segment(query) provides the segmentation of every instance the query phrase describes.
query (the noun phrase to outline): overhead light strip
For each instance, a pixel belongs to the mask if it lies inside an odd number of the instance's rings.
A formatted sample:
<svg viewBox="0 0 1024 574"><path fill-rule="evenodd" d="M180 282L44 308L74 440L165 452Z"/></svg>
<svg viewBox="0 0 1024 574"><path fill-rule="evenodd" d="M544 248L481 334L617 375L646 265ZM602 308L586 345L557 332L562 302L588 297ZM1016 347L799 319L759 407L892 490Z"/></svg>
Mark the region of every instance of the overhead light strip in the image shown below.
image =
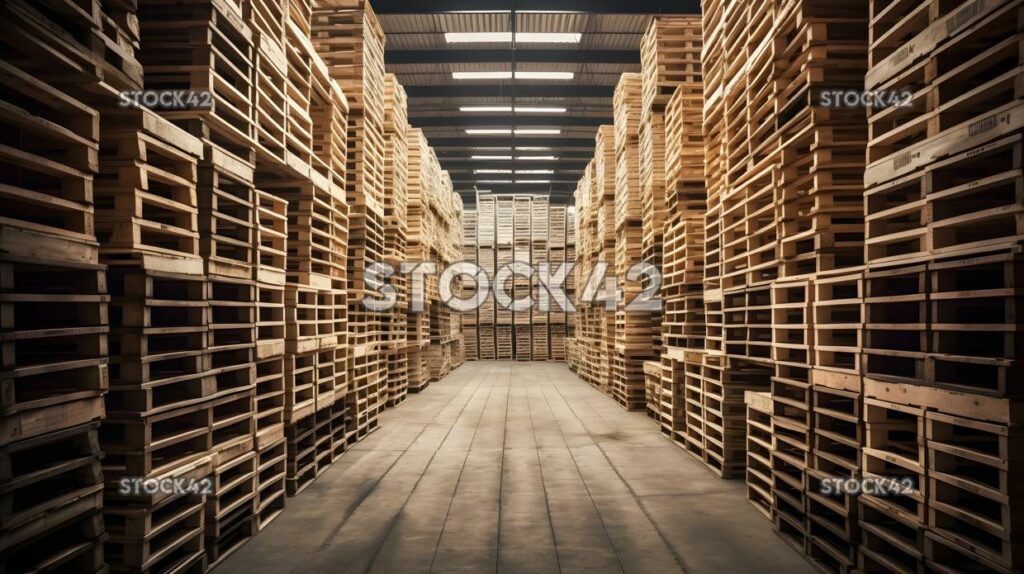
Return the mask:
<svg viewBox="0 0 1024 574"><path fill-rule="evenodd" d="M466 129L465 132L468 135L508 135L512 134L517 135L561 135L561 129L517 129L513 130L509 128L474 128L472 129Z"/></svg>
<svg viewBox="0 0 1024 574"><path fill-rule="evenodd" d="M514 73L511 71L456 71L451 73L453 80L502 80L511 79L536 80L573 80L575 76L575 72L553 71L517 71Z"/></svg>
<svg viewBox="0 0 1024 574"><path fill-rule="evenodd" d="M446 43L512 43L512 32L451 32L445 34ZM516 43L555 43L566 44L570 43L577 44L581 42L582 33L549 33L527 32L516 32Z"/></svg>
<svg viewBox="0 0 1024 574"><path fill-rule="evenodd" d="M462 106L458 109L462 112L473 113L484 113L488 112L495 113L511 113L514 109L516 113L566 113L567 109L558 107L542 107L500 106Z"/></svg>

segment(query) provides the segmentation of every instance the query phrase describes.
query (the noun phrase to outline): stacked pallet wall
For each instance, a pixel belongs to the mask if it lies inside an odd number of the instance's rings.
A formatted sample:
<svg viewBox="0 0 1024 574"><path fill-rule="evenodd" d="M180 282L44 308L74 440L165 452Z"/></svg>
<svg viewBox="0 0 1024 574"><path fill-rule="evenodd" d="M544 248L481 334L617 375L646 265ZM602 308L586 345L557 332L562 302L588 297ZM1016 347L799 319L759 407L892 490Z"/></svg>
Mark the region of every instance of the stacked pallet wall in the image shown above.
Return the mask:
<svg viewBox="0 0 1024 574"><path fill-rule="evenodd" d="M546 265L553 275L562 264L571 246L567 218L570 211L563 205L550 205L546 196L505 196L511 201L512 217L512 248L503 251L505 255L511 254L515 261L532 266L539 273L530 278L519 276L507 283L507 295L517 300L533 300L533 308L513 311L502 309L502 318L511 317L511 330L512 356L520 360L565 360L566 327L570 317L568 310L552 297L546 297L548 290L542 286L539 277L540 264ZM497 241L495 222L495 197L477 197L477 210L467 210L462 261L478 264L491 280L497 271L494 247ZM494 325L496 304L492 288L478 309L459 314L466 328L465 347L477 354L472 359L490 360L495 358ZM471 299L475 294L468 281L463 288L462 299ZM562 286L571 299L575 283L567 279ZM547 310L542 310L539 303L545 297L549 299Z"/></svg>
<svg viewBox="0 0 1024 574"><path fill-rule="evenodd" d="M642 118L642 78L640 74L627 73L622 76L616 88L613 104L614 112L615 189L614 196L615 274L618 283L612 363L612 396L626 409L641 409L645 405L643 361L657 356L659 351L660 333L656 324L660 312L643 308L642 280L651 278L645 274L633 277L642 262L642 214L640 176L639 128Z"/></svg>
<svg viewBox="0 0 1024 574"><path fill-rule="evenodd" d="M356 0L340 0L332 2L320 2L312 12L311 31L314 46L326 63L331 77L339 83L350 102L345 198L348 208L348 258L347 262L349 357L350 380L346 399L352 424L348 431L351 441L358 441L377 428L379 413L384 406L382 388L387 388L387 359L383 337L385 327L382 313L368 309L363 304L364 298L380 298L380 291L366 281L367 267L385 260L385 190L385 109L384 35L376 16L367 2Z"/></svg>
<svg viewBox="0 0 1024 574"><path fill-rule="evenodd" d="M644 258L659 267L662 274L661 375L659 384L652 387L655 397L648 397L649 412L659 423L662 433L684 445L686 438L686 403L674 399L683 397L687 363L693 368L701 365L704 340L703 282L704 218L706 207L702 121L703 84L700 66L701 20L694 17L663 17L652 21L643 40L641 54L643 73L643 118L640 135L641 155L652 165L641 172L644 191Z"/></svg>
<svg viewBox="0 0 1024 574"><path fill-rule="evenodd" d="M441 168L437 156L420 129L411 129L409 133L408 240L405 258L407 262L432 264L436 271L423 277L422 297L411 299L407 325L407 347L409 351L409 390L414 393L423 390L430 382L439 380L465 360L460 318L440 297L439 275L444 269L462 258L462 200L454 191L450 178ZM460 289L458 285L452 285L454 293Z"/></svg>
<svg viewBox="0 0 1024 574"><path fill-rule="evenodd" d="M98 160L102 140L100 116L86 87L98 88L103 72L88 41L100 34L99 10L62 22L41 7L14 2L0 8L5 25L2 43L5 81L0 128L6 134L0 153L0 203L4 204L0 232L0 329L4 394L0 439L0 489L4 507L0 557L9 571L28 571L66 555L75 569L94 572L107 569L103 541L107 535L101 511L104 486L97 427L105 415L105 395L109 387L110 299L104 265L100 265L98 234L104 231L96 203L108 201L96 182L101 177ZM183 173L177 215L187 237L178 245L197 254L194 158L182 150L181 163L193 167L191 182ZM61 89L60 76L74 70L76 61L89 63L78 70L79 89ZM126 216L118 229L129 242L139 228ZM123 189L120 198L132 208L137 194L134 189ZM72 40L56 42L62 33Z"/></svg>
<svg viewBox="0 0 1024 574"><path fill-rule="evenodd" d="M382 393L386 392L386 406L395 406L405 399L408 386L408 359L405 352L406 340L406 317L409 308L407 279L397 272L404 258L406 246L408 201L408 122L407 99L404 89L393 74L386 74L386 87L385 139L386 143L384 188L385 192L385 244L384 249L385 261L397 271L390 279L396 290L397 303L393 308L384 312L385 347L388 361L387 385L382 387Z"/></svg>
<svg viewBox="0 0 1024 574"><path fill-rule="evenodd" d="M858 517L862 532L858 566L873 571L896 563L912 568L939 571L954 563L963 570L1006 572L1022 568L1024 555L1011 533L1021 528L1020 517L1012 511L1024 494L1011 477L1018 470L1010 456L983 457L981 451L1009 453L1021 450L1016 413L1020 408L1018 352L1021 322L1013 313L1015 278L1020 276L1021 196L1019 191L1021 138L1020 35L1022 11L1018 1L886 5L870 1L867 89L909 94L902 106L870 109L865 184L866 231L860 331L847 335L838 323L826 334L832 346L818 357L831 379L842 380L857 357L863 374L863 425L862 472L866 475L897 475L913 477L913 493L899 501L873 496L860 496ZM836 285L833 294L853 298L853 279ZM832 315L852 303L833 295ZM907 431L903 438L888 430L897 425Z"/></svg>

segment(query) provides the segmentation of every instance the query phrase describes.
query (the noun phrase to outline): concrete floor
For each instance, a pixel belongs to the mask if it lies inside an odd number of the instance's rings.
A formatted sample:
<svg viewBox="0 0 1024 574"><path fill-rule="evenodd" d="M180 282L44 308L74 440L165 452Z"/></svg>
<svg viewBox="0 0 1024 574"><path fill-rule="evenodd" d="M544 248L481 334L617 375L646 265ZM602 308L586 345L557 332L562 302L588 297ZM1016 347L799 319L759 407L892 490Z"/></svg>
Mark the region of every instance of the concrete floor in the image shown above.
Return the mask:
<svg viewBox="0 0 1024 574"><path fill-rule="evenodd" d="M653 422L641 413L629 413L572 374L563 363L487 362L470 362L383 416L381 429L347 453L298 497L288 499L284 514L216 570L218 574L485 572L516 573L725 573L794 574L814 571L807 562L773 533L770 523L745 501L743 481L717 479L704 466L660 435Z"/></svg>

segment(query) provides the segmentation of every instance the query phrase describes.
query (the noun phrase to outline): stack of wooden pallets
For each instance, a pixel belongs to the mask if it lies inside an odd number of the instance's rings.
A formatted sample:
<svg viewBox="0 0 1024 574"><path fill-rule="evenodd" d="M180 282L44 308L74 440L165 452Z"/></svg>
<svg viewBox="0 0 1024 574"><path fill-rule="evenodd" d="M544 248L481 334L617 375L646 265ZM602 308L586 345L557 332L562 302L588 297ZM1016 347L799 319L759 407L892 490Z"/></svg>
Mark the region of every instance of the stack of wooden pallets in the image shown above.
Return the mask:
<svg viewBox="0 0 1024 574"><path fill-rule="evenodd" d="M575 223L569 219L569 214L565 206L552 205L548 213L548 229L547 233L548 247L548 263L553 272L568 261L568 241L567 226L571 226ZM561 361L565 360L565 350L566 326L568 322L568 311L562 307L560 302L552 300L547 318L548 325L549 355L550 359ZM572 302L574 284L571 280L573 274L570 274L563 285L567 296Z"/></svg>
<svg viewBox="0 0 1024 574"><path fill-rule="evenodd" d="M104 396L108 388L109 299L105 271L99 260L96 183L101 136L98 112L87 104L90 93L63 92L53 81L77 62L88 64L78 69L82 83L98 84L105 74L89 46L101 31L98 17L109 17L97 4L87 3L90 9L62 19L16 1L2 6L4 91L0 124L6 138L0 148L0 201L3 213L0 219L0 340L4 389L0 425L0 516L0 559L9 571L35 571L67 559L72 568L85 572L105 571L104 540L108 537L101 514L104 485L97 428L104 415ZM195 234L194 171L190 192L183 198ZM140 192L125 189L129 207Z"/></svg>
<svg viewBox="0 0 1024 574"><path fill-rule="evenodd" d="M615 90L614 105L615 194L614 199L615 271L620 295L616 303L614 342L614 353L612 357L612 395L625 409L644 409L643 361L657 357L660 343L660 331L655 322L661 311L644 309L644 305L660 304L660 301L644 301L642 294L643 280L652 280L646 273L627 279L637 272L642 261L642 219L638 135L642 111L642 79L641 74L624 74Z"/></svg>
<svg viewBox="0 0 1024 574"><path fill-rule="evenodd" d="M0 122L19 149L6 149L0 248L4 413L0 482L4 511L0 557L10 571L63 570L143 572L200 572L217 565L281 513L286 491L297 494L354 441L373 429L378 403L388 399L380 321L356 319L356 341L375 341L371 355L349 354L349 289L361 292L365 268L378 251L400 260L405 247L384 240L401 238L404 120L393 120L392 173L383 166L383 39L371 13L353 2L318 15L319 42L332 66L328 68L311 41L313 11L309 2L201 0L132 2L28 3L14 0L3 5L5 110ZM459 259L462 205L429 147L432 169L426 176L438 199L432 204L431 260L444 264ZM115 108L119 91L143 89L193 91L213 105L152 111L139 107ZM122 479L207 479L214 493L122 492ZM463 361L460 320L440 321L443 362L438 377ZM349 202L356 216L355 273L349 274ZM335 77L347 82L358 105L350 133L348 101ZM350 371L366 391L349 410ZM371 40L359 50L344 42L364 26ZM372 394L366 383L371 364L382 382Z"/></svg>
<svg viewBox="0 0 1024 574"><path fill-rule="evenodd" d="M772 420L773 408L770 392L747 392L745 396L746 410L746 470L747 500L770 520L774 520L774 510L772 489L771 453L774 441Z"/></svg>
<svg viewBox="0 0 1024 574"><path fill-rule="evenodd" d="M532 265L531 233L532 225L532 198L528 196L513 196L513 263L517 265L523 264L526 268ZM513 325L513 357L517 360L530 360L532 349L531 341L532 329L531 323L532 317L531 308L510 311ZM533 285L530 277L515 272L510 281L512 288L510 292L512 300L532 301Z"/></svg>
<svg viewBox="0 0 1024 574"><path fill-rule="evenodd" d="M663 267L663 253L668 245L669 214L677 218L682 212L668 210L668 175L666 162L669 158L674 163L683 159L679 147L670 151L667 139L667 107L678 85L684 82L689 93L699 94L701 83L700 62L701 38L700 19L696 17L660 17L652 20L641 42L642 91L641 96L641 117L638 136L639 148L639 180L642 215L642 245L641 254L644 261L660 269ZM662 317L656 316L651 319L657 324ZM676 117L677 124L682 119ZM677 109L676 116L682 111Z"/></svg>
<svg viewBox="0 0 1024 574"><path fill-rule="evenodd" d="M512 209L513 246L504 250L501 265L497 265L494 246L498 240L494 227L496 201L494 197L477 197L477 210L467 210L464 214L466 222L462 260L479 264L489 278L494 279L495 269L515 261L538 270L532 277L518 276L506 281L506 294L517 300L534 302L531 308L512 311L502 305L501 318L511 317L513 356L519 360L565 360L565 340L567 336L568 311L550 296L548 308L542 309L540 302L548 292L539 279L539 266L547 266L552 274L565 262L567 238L567 208L560 205L550 205L548 198L529 195L516 195L501 199L501 204ZM478 310L461 314L464 323L466 350L476 354L470 359L494 359L496 355L494 337L495 301L492 291ZM463 283L462 299L471 299L474 295L472 284ZM564 286L570 293L573 288Z"/></svg>
<svg viewBox="0 0 1024 574"><path fill-rule="evenodd" d="M404 257L406 261L433 264L436 270L413 280L423 283L418 296L412 288L407 324L408 374L410 392L419 392L433 380L438 380L460 364L464 359L460 317L447 304L441 301L438 278L443 269L462 259L462 203L446 172L441 169L439 160L420 129L410 129L409 134L408 238ZM453 287L456 293L460 288L456 283ZM410 288L415 287L415 282L409 282Z"/></svg>
<svg viewBox="0 0 1024 574"><path fill-rule="evenodd" d="M477 262L488 278L493 279L496 271L496 254L495 250L496 242L496 199L492 197L477 197L477 234L475 241L477 248ZM478 325L479 359L484 360L496 360L495 320L496 316L496 309L493 291L491 289L478 310Z"/></svg>
<svg viewBox="0 0 1024 574"><path fill-rule="evenodd" d="M595 139L595 154L590 182L593 225L596 235L587 259L587 275L578 275L580 282L591 280L595 268L599 263L605 266L606 274L617 273L615 262L617 239L615 223L616 177L615 144L615 131L613 126L600 126ZM615 352L616 314L616 294L611 292L606 283L598 283L601 289L595 301L584 301L582 305L589 305L595 334L595 345L588 349L583 349L584 361L589 364L593 375L592 383L606 393L612 394L613 373L612 362Z"/></svg>
<svg viewBox="0 0 1024 574"><path fill-rule="evenodd" d="M385 134L384 203L385 227L384 260L396 270L390 281L396 290L397 301L395 306L384 314L384 340L388 363L386 406L395 406L405 399L408 386L408 361L406 353L406 319L409 307L408 285L404 276L397 272L405 255L407 226L408 151L407 133L409 128L408 122L407 99L404 89L393 74L387 74L385 88L386 113L384 126Z"/></svg>
<svg viewBox="0 0 1024 574"><path fill-rule="evenodd" d="M109 275L119 293L121 325L120 354L123 358L159 348L165 355L160 361L141 356L150 377L167 369L180 389L190 385L205 391L174 408L152 402L167 391L149 380L151 402L138 402L140 395L126 390L133 382L125 380L126 401L116 409L124 412L110 436L130 436L140 428L172 428L168 421L207 420L211 433L205 444L196 438L189 456L161 469L167 473L197 457L210 457L211 482L226 474L244 473L246 478L227 491L206 498L202 531L209 565L216 565L255 533L257 520L254 465L256 444L257 347L269 354L280 340L258 345L258 296L282 302L280 286L284 228L277 221L276 238L258 234L261 216L269 226L267 211L260 213L255 184L254 66L257 60L252 32L238 5L226 2L196 3L175 6L154 3L140 7L141 61L145 69L145 88L207 90L212 94L213 109L163 111L161 115L198 138L197 176L199 251L202 263L197 280L191 258L158 262L152 255L118 257L118 271ZM143 444L127 444L121 454L131 476L135 458L148 449ZM189 355L175 354L160 344L187 340ZM265 439L273 443L275 415L264 421ZM122 558L131 557L130 548L144 542L121 540ZM257 286L262 256L267 278L263 292ZM237 494L240 502L227 509L220 500ZM161 443L172 444L186 437L162 436ZM271 393L281 393L280 380L270 383ZM279 337L282 330L272 330L264 336ZM177 368L184 358L188 365L180 372ZM193 72L181 71L192 64L196 66ZM140 313L148 322L135 322Z"/></svg>
<svg viewBox="0 0 1024 574"><path fill-rule="evenodd" d="M460 262L477 265L477 257L478 213L476 209L466 209L463 213L462 255ZM480 345L478 327L478 320L479 309L475 307L472 311L458 313L461 318L464 338L464 348L465 360L478 360L480 356ZM477 288L472 281L463 280L461 290L454 295L464 300L471 299L476 296Z"/></svg>
<svg viewBox="0 0 1024 574"><path fill-rule="evenodd" d="M566 223L574 230L578 230L580 240L575 251L574 258L573 280L578 285L584 285L591 271L592 261L592 253L597 240L596 221L594 216L593 183L593 159L586 167L574 193L576 209L571 219ZM600 340L595 318L595 310L584 302L577 292L571 300L576 309L574 318L575 336L566 340L566 360L569 368L590 384L598 386L590 363L586 361L585 351L588 346L597 344Z"/></svg>
<svg viewBox="0 0 1024 574"><path fill-rule="evenodd" d="M706 203L702 125L703 81L699 64L702 45L700 19L692 17L662 17L652 21L642 42L643 106L640 136L641 158L641 183L644 201L644 259L657 265L662 273L661 295L663 306L660 324L661 348L661 386L652 388L657 396L647 398L663 434L684 446L686 442L686 369L699 373L702 368L702 357L699 352L704 346L703 272L704 222Z"/></svg>
<svg viewBox="0 0 1024 574"><path fill-rule="evenodd" d="M496 272L513 263L514 259L514 201L512 197L505 196L497 198L495 211L496 223L496 259L495 268ZM496 298L496 318L495 322L496 348L496 359L501 360L510 360L514 358L513 335L513 314L507 305L500 305ZM514 286L511 276L500 285L495 277L493 289L502 289L505 293L512 294Z"/></svg>
<svg viewBox="0 0 1024 574"><path fill-rule="evenodd" d="M866 89L909 93L904 106L870 110L866 203L866 271L863 281L863 327L858 338L837 329L827 361L839 373L862 352L865 441L861 467L865 475L890 474L913 477L913 494L899 500L861 497L859 521L863 532L858 560L865 569L898 562L908 568L941 569L953 563L963 570L1006 572L1021 568L1024 559L1011 533L1021 525L1012 509L1023 497L1009 477L1015 470L1012 453L1019 449L1018 419L1021 394L1011 382L1021 379L1016 346L1021 326L1012 313L1015 279L1021 270L1019 177L1021 140L1020 59L1020 2L930 2L920 6L898 5L883 11L872 3Z"/></svg>
<svg viewBox="0 0 1024 574"><path fill-rule="evenodd" d="M433 194L432 175L435 170L428 152L428 144L421 130L411 129L408 135L409 161L409 178L407 212L409 225L406 252L406 259L419 261L416 256L424 253L429 254L430 224L433 220L425 208L428 202L425 198ZM406 318L409 392L419 392L429 384L428 351L430 336L429 294L436 285L426 276L422 288L424 293L418 304L414 295L415 285L410 281L410 312Z"/></svg>
<svg viewBox="0 0 1024 574"><path fill-rule="evenodd" d="M356 0L320 2L312 13L312 32L313 44L326 63L331 77L339 83L349 100L345 199L348 206L348 251L347 272L348 294L349 370L350 376L347 401L353 425L349 432L352 441L359 440L377 428L377 418L387 394L380 391L387 388L387 355L383 346L384 318L380 312L370 310L363 306L363 299L379 297L376 287L366 282L367 266L384 261L385 238L384 187L386 146L384 130L385 112L384 34L376 17L368 3Z"/></svg>

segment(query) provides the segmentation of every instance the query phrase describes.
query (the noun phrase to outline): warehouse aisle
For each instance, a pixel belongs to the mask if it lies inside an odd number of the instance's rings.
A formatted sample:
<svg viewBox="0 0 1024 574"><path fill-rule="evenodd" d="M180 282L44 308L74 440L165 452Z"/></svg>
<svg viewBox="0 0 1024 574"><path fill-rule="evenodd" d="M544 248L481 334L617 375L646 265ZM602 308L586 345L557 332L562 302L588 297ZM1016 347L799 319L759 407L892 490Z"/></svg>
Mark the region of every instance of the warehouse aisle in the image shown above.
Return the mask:
<svg viewBox="0 0 1024 574"><path fill-rule="evenodd" d="M812 572L811 566L772 532L771 525L745 500L743 481L722 481L653 430L653 423L641 413L627 413L613 401L579 380L563 363L491 362L468 362L444 380L383 415L382 429L355 447L296 498L288 499L287 511L217 570L217 574L484 572L521 573L687 572L691 574L744 572L756 563L759 574Z"/></svg>

